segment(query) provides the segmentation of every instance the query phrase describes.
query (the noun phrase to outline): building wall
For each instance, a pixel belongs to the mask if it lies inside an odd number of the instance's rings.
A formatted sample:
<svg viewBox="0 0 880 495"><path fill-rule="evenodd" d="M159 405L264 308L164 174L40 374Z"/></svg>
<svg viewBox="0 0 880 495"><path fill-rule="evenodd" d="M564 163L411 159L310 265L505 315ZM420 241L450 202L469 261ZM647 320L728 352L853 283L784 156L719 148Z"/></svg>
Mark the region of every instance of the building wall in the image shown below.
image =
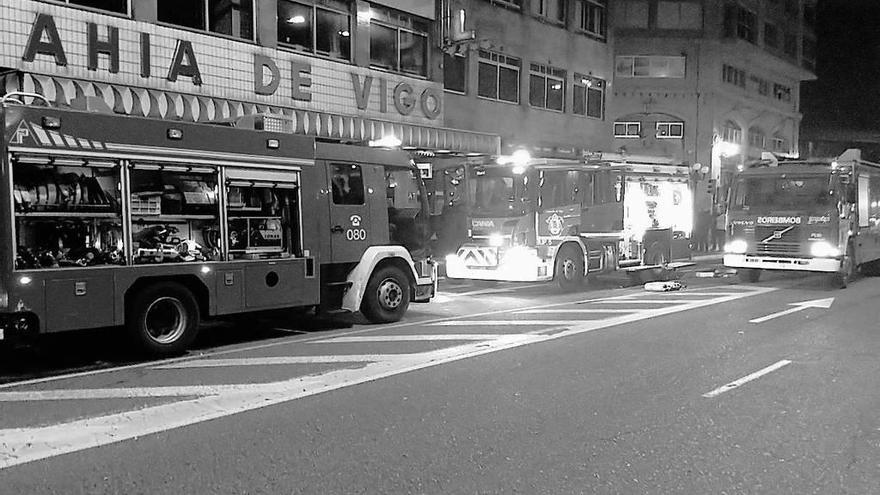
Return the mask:
<svg viewBox="0 0 880 495"><path fill-rule="evenodd" d="M748 159L759 157L762 150L791 154L797 154L801 116L799 109L800 81L814 79L812 58L804 47L815 39L812 30L804 20L804 12L814 12L812 0L746 0L723 2L704 0L681 0L677 2L653 0L622 0L615 3L614 15L616 60L623 56L663 56L686 57L685 75L681 78L642 77L614 77L609 116L609 121L628 120L643 122L640 138L614 139L613 147L625 146L627 151L677 157L692 164L697 163L710 167L709 177L720 179ZM661 27L661 3L665 9L677 4L698 15L695 22L683 22L686 28L666 29ZM654 122L665 118L680 120L684 125L682 140L656 139ZM754 15L752 36L738 30L736 9L744 9ZM733 147L723 143L732 133L724 131L732 121L741 131ZM756 141L750 144L749 129L760 129L765 138L763 147ZM775 27L778 46L774 47L766 28L767 23ZM786 35L795 39L793 54L786 54L785 41ZM777 88L783 96L776 97Z"/></svg>
<svg viewBox="0 0 880 495"><path fill-rule="evenodd" d="M446 122L453 127L500 134L505 152L517 147L528 147L534 156L577 156L579 150L606 151L610 144L610 126L605 114L600 119L573 114L573 86L575 73L595 77L607 83L611 81L612 57L612 39L609 33L602 41L577 30L573 2L568 2L565 23L553 23L534 14L536 2L523 1L520 8L487 0L460 0L451 2L454 8L463 9L467 12L466 28L475 30L476 40L459 50L467 53L467 82L466 95L446 91ZM481 49L521 59L518 103L499 102L477 96L479 53ZM564 111L560 112L532 107L529 103L529 75L531 62L566 70ZM603 106L607 106L608 89L606 85Z"/></svg>

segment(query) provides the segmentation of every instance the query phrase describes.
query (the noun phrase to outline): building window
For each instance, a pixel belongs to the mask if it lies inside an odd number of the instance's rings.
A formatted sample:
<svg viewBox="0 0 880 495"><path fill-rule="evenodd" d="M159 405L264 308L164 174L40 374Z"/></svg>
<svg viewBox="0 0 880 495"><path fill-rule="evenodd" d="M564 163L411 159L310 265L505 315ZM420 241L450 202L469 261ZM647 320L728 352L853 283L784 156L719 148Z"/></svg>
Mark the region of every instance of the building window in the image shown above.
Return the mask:
<svg viewBox="0 0 880 495"><path fill-rule="evenodd" d="M445 90L466 94L467 57L457 54L444 54L444 77L443 82Z"/></svg>
<svg viewBox="0 0 880 495"><path fill-rule="evenodd" d="M234 2L227 0L157 0L157 19L162 22L179 26L221 34L232 37L253 40L254 9L252 0L242 0Z"/></svg>
<svg viewBox="0 0 880 495"><path fill-rule="evenodd" d="M746 86L746 75L745 71L729 65L725 64L723 66L723 81L727 83L735 85L745 89Z"/></svg>
<svg viewBox="0 0 880 495"><path fill-rule="evenodd" d="M521 63L520 59L480 49L478 67L478 96L486 98L515 103L519 103L519 90Z"/></svg>
<svg viewBox="0 0 880 495"><path fill-rule="evenodd" d="M762 129L755 127L749 128L748 139L748 143L750 148L759 149L764 149L765 145L765 137L764 133Z"/></svg>
<svg viewBox="0 0 880 495"><path fill-rule="evenodd" d="M763 96L769 96L770 92L770 82L765 79L759 77L754 75L750 75L749 80L750 84L754 90L758 93Z"/></svg>
<svg viewBox="0 0 880 495"><path fill-rule="evenodd" d="M737 18L737 28L736 33L738 37L752 43L756 43L757 25L757 18L756 14L742 7L738 9Z"/></svg>
<svg viewBox="0 0 880 495"><path fill-rule="evenodd" d="M787 142L785 138L777 135L771 139L772 151L781 152L788 152Z"/></svg>
<svg viewBox="0 0 880 495"><path fill-rule="evenodd" d="M630 28L640 28L644 29L648 28L649 10L648 0L630 0L619 3L620 9L620 15L617 21L619 22L621 27Z"/></svg>
<svg viewBox="0 0 880 495"><path fill-rule="evenodd" d="M633 139L641 137L641 122L614 122L614 137L616 138Z"/></svg>
<svg viewBox="0 0 880 495"><path fill-rule="evenodd" d="M816 26L817 16L816 5L812 3L805 3L803 13L803 18L806 25L815 28Z"/></svg>
<svg viewBox="0 0 880 495"><path fill-rule="evenodd" d="M371 65L395 71L427 77L428 37L429 28L428 23L412 16L387 9L371 6L372 17L370 23L370 55Z"/></svg>
<svg viewBox="0 0 880 495"><path fill-rule="evenodd" d="M730 143L739 144L742 142L742 131L740 127L735 123L731 121L726 121L722 129L721 138L722 141Z"/></svg>
<svg viewBox="0 0 880 495"><path fill-rule="evenodd" d="M593 118L602 119L604 115L604 101L605 81L602 79L586 75L575 73L572 89L573 91L572 108L573 114L582 115Z"/></svg>
<svg viewBox="0 0 880 495"><path fill-rule="evenodd" d="M522 0L490 0L494 3L499 4L499 5L516 9L522 9Z"/></svg>
<svg viewBox="0 0 880 495"><path fill-rule="evenodd" d="M772 48L778 48L779 46L778 30L777 26L773 24L768 23L764 25L764 46Z"/></svg>
<svg viewBox="0 0 880 495"><path fill-rule="evenodd" d="M785 34L784 39L784 53L791 57L797 57L798 43L796 35L792 34Z"/></svg>
<svg viewBox="0 0 880 495"><path fill-rule="evenodd" d="M660 29L670 29L697 30L702 28L702 7L700 3L688 1L659 1L657 9L657 27Z"/></svg>
<svg viewBox="0 0 880 495"><path fill-rule="evenodd" d="M565 20L565 10L566 4L565 0L532 0L536 15L545 19L562 24Z"/></svg>
<svg viewBox="0 0 880 495"><path fill-rule="evenodd" d="M679 122L656 122L656 132L655 137L659 139L683 139L683 123Z"/></svg>
<svg viewBox="0 0 880 495"><path fill-rule="evenodd" d="M529 88L529 104L533 107L559 111L564 111L566 71L545 65L530 63Z"/></svg>
<svg viewBox="0 0 880 495"><path fill-rule="evenodd" d="M686 58L683 56L618 56L616 59L615 72L618 77L630 78L635 77L668 78L685 78L685 72Z"/></svg>
<svg viewBox="0 0 880 495"><path fill-rule="evenodd" d="M780 84L773 84L773 94L775 99L786 102L790 102L792 97L792 91L790 87Z"/></svg>
<svg viewBox="0 0 880 495"><path fill-rule="evenodd" d="M606 12L606 0L577 0L575 7L575 18L577 22L576 26L582 31L599 38L604 39L607 33Z"/></svg>
<svg viewBox="0 0 880 495"><path fill-rule="evenodd" d="M805 37L802 44L802 63L803 67L809 70L815 70L816 54L816 41Z"/></svg>
<svg viewBox="0 0 880 495"><path fill-rule="evenodd" d="M324 5L312 5L286 0L278 0L278 40L281 44L290 45L298 49L331 57L349 60L351 42L349 6L345 1L331 0L323 1Z"/></svg>
<svg viewBox="0 0 880 495"><path fill-rule="evenodd" d="M59 0L65 3L72 5L86 7L94 9L128 15L129 11L128 0Z"/></svg>

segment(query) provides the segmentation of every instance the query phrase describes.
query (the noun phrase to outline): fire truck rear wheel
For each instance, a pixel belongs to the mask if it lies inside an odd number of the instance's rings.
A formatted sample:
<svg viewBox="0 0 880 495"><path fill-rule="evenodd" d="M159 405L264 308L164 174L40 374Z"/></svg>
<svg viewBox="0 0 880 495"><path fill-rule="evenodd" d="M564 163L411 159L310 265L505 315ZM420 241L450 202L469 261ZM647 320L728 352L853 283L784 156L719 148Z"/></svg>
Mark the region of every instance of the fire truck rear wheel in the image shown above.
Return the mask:
<svg viewBox="0 0 880 495"><path fill-rule="evenodd" d="M760 279L761 271L760 269L746 268L741 268L737 270L738 279L745 283L756 283Z"/></svg>
<svg viewBox="0 0 880 495"><path fill-rule="evenodd" d="M148 286L135 295L128 313L127 326L129 337L137 350L152 356L167 356L179 354L185 351L195 338L199 328L199 314L198 305L192 293L182 285L171 282L163 282Z"/></svg>
<svg viewBox="0 0 880 495"><path fill-rule="evenodd" d="M376 270L368 281L361 305L361 312L371 323L385 323L399 321L407 310L410 300L410 283L405 273L398 267L389 265Z"/></svg>
<svg viewBox="0 0 880 495"><path fill-rule="evenodd" d="M554 275L559 287L564 290L574 290L582 286L585 280L584 271L584 259L580 250L570 246L563 248L557 256Z"/></svg>

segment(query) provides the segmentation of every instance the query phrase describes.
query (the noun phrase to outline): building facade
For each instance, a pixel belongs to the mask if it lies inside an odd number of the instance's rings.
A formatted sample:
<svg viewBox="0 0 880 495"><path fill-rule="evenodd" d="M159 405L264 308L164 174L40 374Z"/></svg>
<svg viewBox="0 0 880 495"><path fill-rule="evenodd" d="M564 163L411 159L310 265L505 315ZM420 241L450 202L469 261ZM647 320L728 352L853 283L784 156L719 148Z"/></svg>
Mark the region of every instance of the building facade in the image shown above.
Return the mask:
<svg viewBox="0 0 880 495"><path fill-rule="evenodd" d="M188 121L226 120L257 113L274 114L284 131L359 143L395 135L407 148L492 155L498 153L498 138L492 134L449 129L442 85L441 57L435 27L436 8L433 1L397 0L42 0L0 0L0 92L20 91L35 92L62 106L81 96L97 96L118 113Z"/></svg>
<svg viewBox="0 0 880 495"><path fill-rule="evenodd" d="M794 156L798 151L801 116L799 99L801 82L814 79L816 44L815 32L816 10L814 0L735 0L721 2L704 0L620 0L614 3L615 66L609 118L613 123L613 147L628 152L671 157L692 164L699 179L698 209L709 209L713 185L719 185L714 199L720 203L730 176L746 161L760 157L763 150Z"/></svg>
<svg viewBox="0 0 880 495"><path fill-rule="evenodd" d="M453 127L501 135L502 153L509 154L518 149L525 149L535 158L581 159L584 151L605 151L610 145L610 127L606 118L606 99L612 68L612 36L608 28L608 2L604 0L443 0L440 15L450 20L446 25L456 26L468 35L456 43L454 33L447 33L444 55L444 85L447 122Z"/></svg>

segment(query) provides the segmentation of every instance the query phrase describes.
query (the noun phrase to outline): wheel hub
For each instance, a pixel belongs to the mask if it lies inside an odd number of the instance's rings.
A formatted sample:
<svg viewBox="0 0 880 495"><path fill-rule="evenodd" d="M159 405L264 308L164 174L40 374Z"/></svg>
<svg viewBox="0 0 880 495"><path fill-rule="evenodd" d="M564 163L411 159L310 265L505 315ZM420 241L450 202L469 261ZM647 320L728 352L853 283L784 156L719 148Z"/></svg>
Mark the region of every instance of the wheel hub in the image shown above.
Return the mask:
<svg viewBox="0 0 880 495"><path fill-rule="evenodd" d="M161 344L168 344L177 341L185 332L187 324L183 303L177 299L168 297L162 297L153 302L146 310L144 318L144 323L147 335L151 339L155 342Z"/></svg>
<svg viewBox="0 0 880 495"><path fill-rule="evenodd" d="M400 285L393 279L386 279L378 286L378 299L383 306L389 309L393 309L399 307L403 300L403 291Z"/></svg>

